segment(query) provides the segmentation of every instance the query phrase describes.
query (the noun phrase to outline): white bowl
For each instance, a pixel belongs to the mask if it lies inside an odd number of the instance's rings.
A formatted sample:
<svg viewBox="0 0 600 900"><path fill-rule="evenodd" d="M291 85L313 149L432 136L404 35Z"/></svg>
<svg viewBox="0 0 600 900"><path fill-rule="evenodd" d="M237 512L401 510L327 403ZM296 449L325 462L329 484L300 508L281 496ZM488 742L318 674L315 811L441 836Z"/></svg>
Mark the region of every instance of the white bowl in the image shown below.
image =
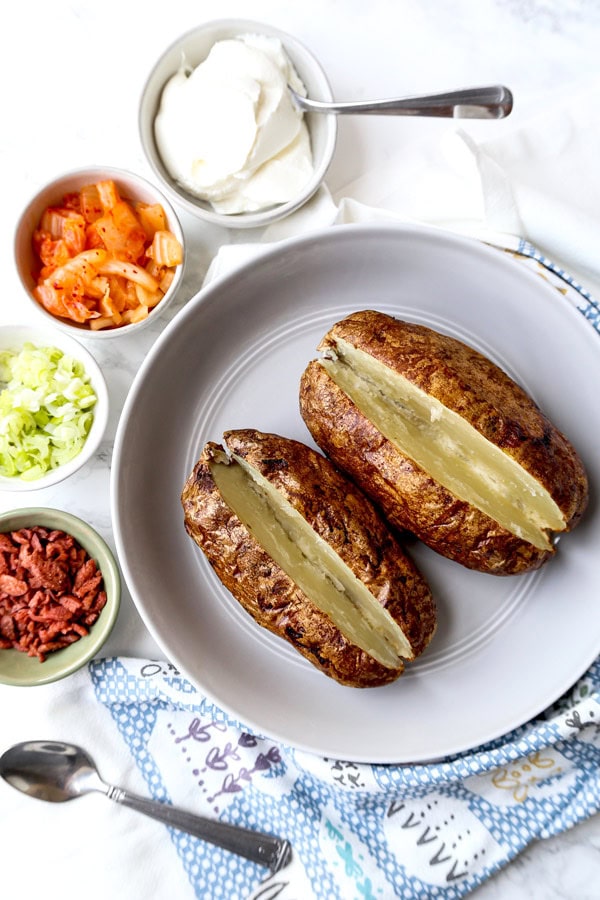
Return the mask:
<svg viewBox="0 0 600 900"><path fill-rule="evenodd" d="M16 228L14 250L16 266L22 284L31 303L48 324L54 325L75 336L96 340L104 340L126 335L130 336L160 316L175 297L182 280L185 263L185 251L184 236L177 214L168 199L157 187L135 173L115 167L86 167L60 175L35 194L23 212ZM163 298L144 320L119 327L94 331L87 326L53 315L42 307L32 294L36 284L36 273L40 264L32 244L32 237L46 208L61 201L65 194L79 190L84 186L105 179L114 180L123 199L153 204L158 203L163 207L169 229L177 238L184 248L184 262L176 268L172 283Z"/></svg>
<svg viewBox="0 0 600 900"><path fill-rule="evenodd" d="M17 476L9 477L0 475L0 491L20 492L37 490L51 486L65 479L81 468L96 452L106 429L109 407L107 386L100 368L91 354L78 341L56 328L29 326L8 326L0 326L0 350L20 350L26 342L30 342L38 346L54 346L81 362L84 367L96 395L93 423L81 451L71 460L49 471L42 477L32 480L28 480Z"/></svg>
<svg viewBox="0 0 600 900"><path fill-rule="evenodd" d="M165 84L179 69L183 60L193 68L205 60L215 42L248 33L262 34L279 39L312 99L327 101L333 99L327 76L316 58L295 38L272 26L245 19L227 19L209 22L184 34L165 51L151 71L142 94L139 112L139 129L142 146L151 167L170 197L190 213L210 223L229 228L249 228L265 226L292 213L311 198L322 182L333 157L337 135L337 121L335 115L305 114L311 141L314 167L312 176L300 194L289 201L261 211L235 214L218 214L209 203L191 194L170 175L161 158L155 139L154 124Z"/></svg>

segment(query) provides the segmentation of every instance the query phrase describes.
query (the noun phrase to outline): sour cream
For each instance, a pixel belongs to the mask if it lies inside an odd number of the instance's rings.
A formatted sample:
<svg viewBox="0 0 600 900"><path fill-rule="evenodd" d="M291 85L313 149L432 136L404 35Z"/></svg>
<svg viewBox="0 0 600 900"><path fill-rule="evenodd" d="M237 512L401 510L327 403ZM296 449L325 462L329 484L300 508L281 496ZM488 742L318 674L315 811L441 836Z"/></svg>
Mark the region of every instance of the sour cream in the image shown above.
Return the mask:
<svg viewBox="0 0 600 900"><path fill-rule="evenodd" d="M230 214L258 210L293 199L310 179L313 168L309 133L302 114L291 101L287 84L305 95L306 90L278 39L262 35L248 34L215 43L205 61L191 71L184 64L165 86L155 124L156 141L163 162L173 178L192 194L209 201L216 212Z"/></svg>

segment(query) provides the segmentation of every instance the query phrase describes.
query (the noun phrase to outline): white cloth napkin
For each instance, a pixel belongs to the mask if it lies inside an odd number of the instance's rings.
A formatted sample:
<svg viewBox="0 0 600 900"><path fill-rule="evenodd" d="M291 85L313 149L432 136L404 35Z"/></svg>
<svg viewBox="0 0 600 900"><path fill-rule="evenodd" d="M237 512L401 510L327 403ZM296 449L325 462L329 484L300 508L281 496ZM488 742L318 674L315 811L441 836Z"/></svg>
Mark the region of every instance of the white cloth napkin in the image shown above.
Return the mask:
<svg viewBox="0 0 600 900"><path fill-rule="evenodd" d="M464 140L478 168L482 183L484 222L492 230L525 238L590 286L600 285L600 169L597 158L600 141L600 123L597 113L600 103L600 88L596 85L587 93L573 97L568 106L541 113L514 134L478 145L464 134Z"/></svg>
<svg viewBox="0 0 600 900"><path fill-rule="evenodd" d="M597 157L600 142L600 80L562 104L535 112L526 125L504 131L503 136L477 141L462 128L449 129L423 161L400 165L395 159L362 176L332 197L326 189L319 192L311 203L289 218L265 230L257 242L222 246L207 274L207 282L258 252L258 245L287 238L317 227L369 220L398 220L423 223L473 236L492 244L517 250L525 244L534 246L538 255L558 272L564 272L596 298L600 297L600 172Z"/></svg>

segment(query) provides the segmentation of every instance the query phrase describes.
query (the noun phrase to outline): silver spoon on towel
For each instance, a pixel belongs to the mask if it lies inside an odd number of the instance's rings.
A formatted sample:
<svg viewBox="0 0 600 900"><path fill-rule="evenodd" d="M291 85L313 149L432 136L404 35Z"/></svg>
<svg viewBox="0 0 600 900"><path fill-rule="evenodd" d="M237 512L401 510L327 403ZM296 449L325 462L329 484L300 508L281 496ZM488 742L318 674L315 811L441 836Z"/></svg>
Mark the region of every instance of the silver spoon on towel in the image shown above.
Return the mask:
<svg viewBox="0 0 600 900"><path fill-rule="evenodd" d="M509 115L513 106L513 97L511 91L503 85L469 88L448 92L383 100L350 102L326 102L314 100L301 96L288 85L294 103L303 111L332 114L367 114L467 118L499 119Z"/></svg>
<svg viewBox="0 0 600 900"><path fill-rule="evenodd" d="M0 776L15 788L33 797L54 802L63 802L90 792L101 792L116 802L145 814L170 826L188 833L269 868L273 872L278 872L291 859L291 846L287 840L192 814L159 802L141 797L106 783L102 780L93 761L85 751L77 746L56 741L30 741L17 744L3 753L0 759Z"/></svg>

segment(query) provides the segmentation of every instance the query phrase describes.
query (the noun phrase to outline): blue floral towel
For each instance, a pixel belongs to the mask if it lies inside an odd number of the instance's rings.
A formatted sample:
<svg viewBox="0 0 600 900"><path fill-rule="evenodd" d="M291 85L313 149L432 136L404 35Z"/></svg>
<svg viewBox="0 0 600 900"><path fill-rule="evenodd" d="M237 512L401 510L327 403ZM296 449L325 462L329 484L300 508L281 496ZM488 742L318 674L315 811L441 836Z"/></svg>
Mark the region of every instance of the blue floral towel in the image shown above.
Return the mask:
<svg viewBox="0 0 600 900"><path fill-rule="evenodd" d="M96 697L108 708L154 798L230 822L288 837L295 853L289 866L273 876L254 864L170 828L170 837L195 895L203 900L377 900L463 897L523 850L531 841L559 833L600 810L600 659L581 681L544 716L491 744L444 762L411 766L368 765L326 759L279 745L245 729L207 701L171 664L116 657L89 664Z"/></svg>
<svg viewBox="0 0 600 900"><path fill-rule="evenodd" d="M289 838L295 851L290 866L270 877L264 869L172 829L169 833L192 890L202 900L372 900L443 898L449 900L465 896L535 840L557 834L600 810L600 658L574 688L542 716L492 744L443 762L410 766L366 765L321 758L283 746L245 729L209 702L169 664L135 659L110 659L91 663L90 672L97 698L109 709L153 796L164 802L174 801L200 813ZM525 241L502 249L543 276L600 331L598 304L574 280Z"/></svg>

